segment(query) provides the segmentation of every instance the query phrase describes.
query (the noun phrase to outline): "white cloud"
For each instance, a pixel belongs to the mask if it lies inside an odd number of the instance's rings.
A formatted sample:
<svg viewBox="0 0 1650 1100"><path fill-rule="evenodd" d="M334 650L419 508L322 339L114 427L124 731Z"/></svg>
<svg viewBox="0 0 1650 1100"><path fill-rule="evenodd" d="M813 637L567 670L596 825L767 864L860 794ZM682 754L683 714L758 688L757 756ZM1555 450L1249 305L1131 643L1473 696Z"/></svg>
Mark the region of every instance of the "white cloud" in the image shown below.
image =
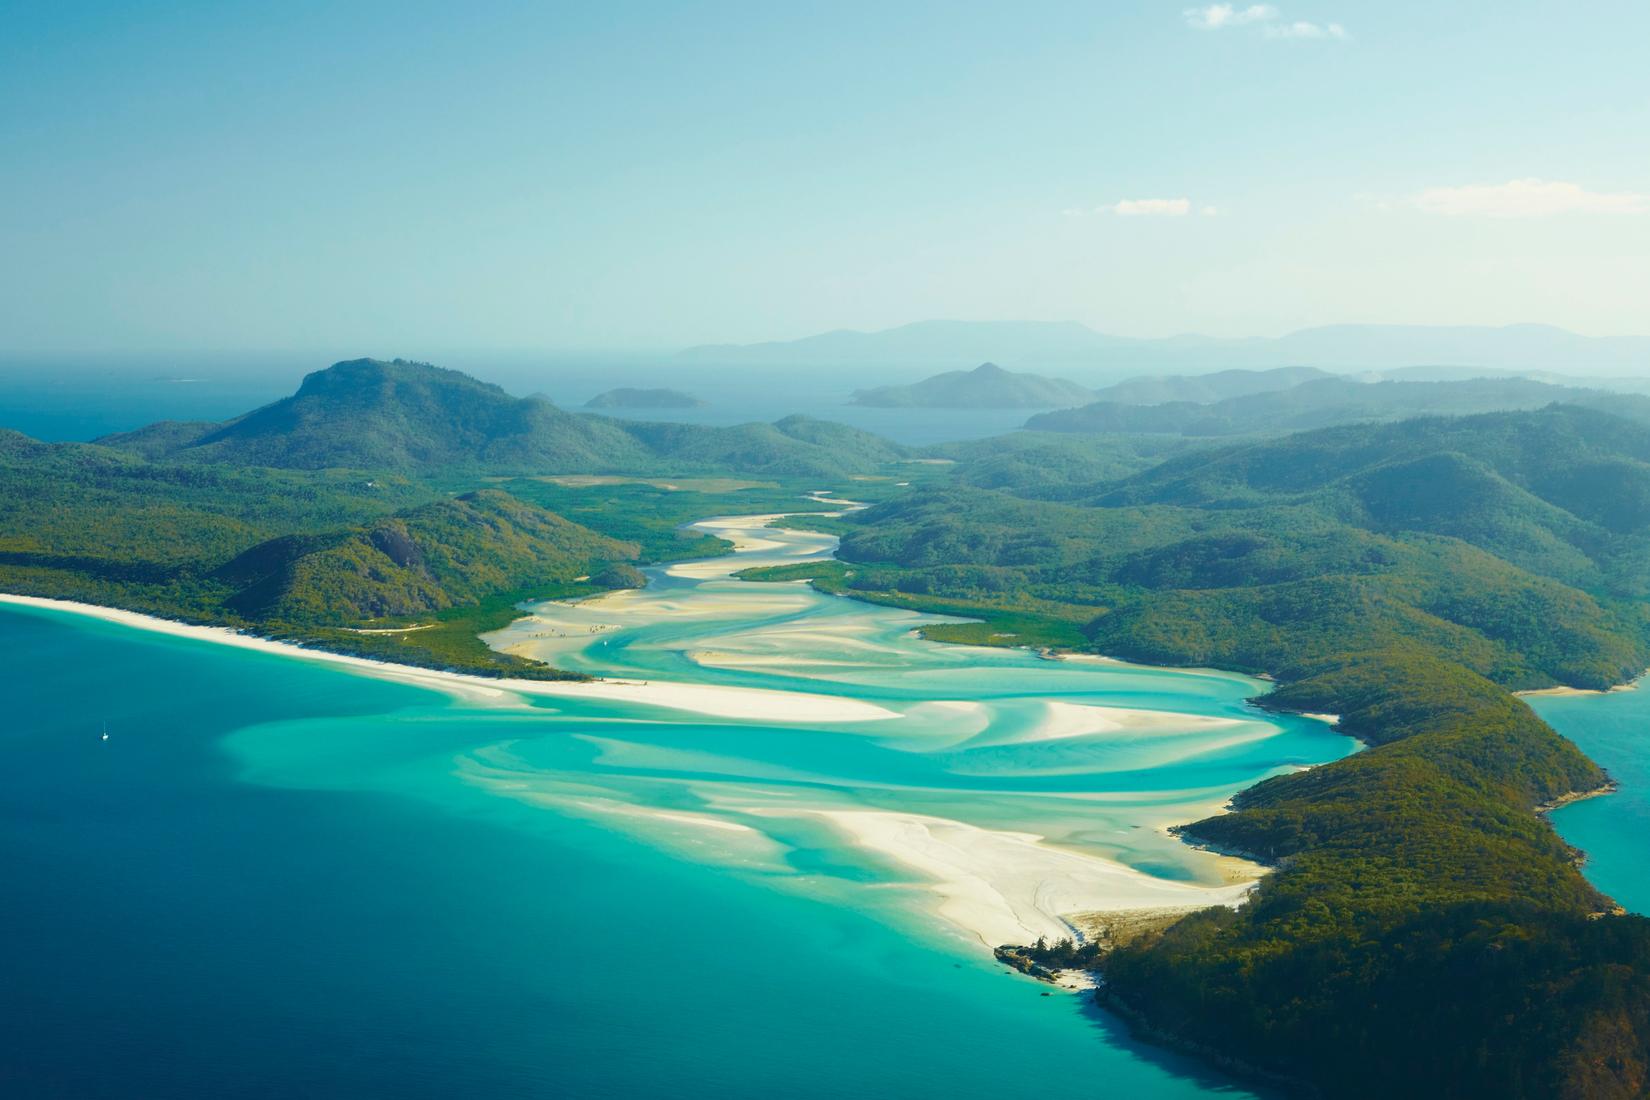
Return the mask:
<svg viewBox="0 0 1650 1100"><path fill-rule="evenodd" d="M1576 183L1529 178L1501 184L1427 188L1413 197L1414 206L1425 212L1449 216L1528 217L1578 213L1611 214L1650 214L1650 195L1630 192L1591 192Z"/></svg>
<svg viewBox="0 0 1650 1100"><path fill-rule="evenodd" d="M1201 208L1201 215L1209 217L1218 216L1219 212L1218 208L1212 205L1206 205Z"/></svg>
<svg viewBox="0 0 1650 1100"><path fill-rule="evenodd" d="M1277 7L1267 4L1255 4L1240 8L1228 3L1216 3L1204 7L1184 9L1183 15L1189 26L1201 30L1213 30L1276 19L1279 14Z"/></svg>
<svg viewBox="0 0 1650 1100"><path fill-rule="evenodd" d="M1266 37L1280 39L1332 39L1343 40L1351 38L1343 25L1337 22L1319 23L1304 21L1280 22L1282 12L1271 4L1253 4L1241 7L1228 3L1217 3L1201 7L1184 9L1182 14L1186 24L1197 30L1210 31L1253 24L1258 26Z"/></svg>
<svg viewBox="0 0 1650 1100"><path fill-rule="evenodd" d="M1305 20L1266 26L1263 32L1271 38L1314 39L1348 39L1349 35L1341 24L1332 22L1322 25Z"/></svg>
<svg viewBox="0 0 1650 1100"><path fill-rule="evenodd" d="M1146 199L1124 199L1106 208L1119 216L1186 216L1191 210L1191 201L1186 198L1150 198Z"/></svg>

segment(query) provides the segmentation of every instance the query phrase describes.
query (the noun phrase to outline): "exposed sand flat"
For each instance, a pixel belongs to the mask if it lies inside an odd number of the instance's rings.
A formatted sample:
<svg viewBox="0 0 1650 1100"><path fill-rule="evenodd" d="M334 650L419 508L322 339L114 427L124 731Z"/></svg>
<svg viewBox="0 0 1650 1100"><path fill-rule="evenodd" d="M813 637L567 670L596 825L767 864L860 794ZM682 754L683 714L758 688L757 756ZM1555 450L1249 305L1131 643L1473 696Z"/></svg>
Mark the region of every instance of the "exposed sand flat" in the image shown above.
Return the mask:
<svg viewBox="0 0 1650 1100"><path fill-rule="evenodd" d="M1102 655L1043 650L1038 655L1052 662L1068 662L1093 664L1124 670L1132 669L1153 673L1171 673L1177 676L1206 677L1228 681L1253 682L1264 685L1275 684L1275 678L1267 673L1250 674L1224 669L1204 667L1164 667L1140 664Z"/></svg>
<svg viewBox="0 0 1650 1100"><path fill-rule="evenodd" d="M728 576L737 570L756 566L804 560L825 554L836 542L830 536L820 536L801 544L781 538L765 537L761 533L771 522L784 516L803 513L774 513L764 515L727 517L691 524L692 529L730 540L734 548L733 554L722 557L677 563L666 567L665 572L669 576L693 579L711 579Z"/></svg>
<svg viewBox="0 0 1650 1100"><path fill-rule="evenodd" d="M946 752L964 745L987 728L991 719L991 711L983 702L969 700L931 700L907 705L903 708L905 721L891 727L882 727L873 731L885 744L905 751L917 753Z"/></svg>
<svg viewBox="0 0 1650 1100"><path fill-rule="evenodd" d="M750 533L768 528L774 521L792 515L835 515L831 513L780 512L767 514L720 517L702 521L689 525L696 529L719 533L724 533L735 542L736 548L752 544L771 545L793 549L793 543L771 537L765 538ZM829 536L819 535L807 541L828 545L832 540Z"/></svg>
<svg viewBox="0 0 1650 1100"><path fill-rule="evenodd" d="M603 680L588 682L545 682L513 680L499 681L512 689L540 695L625 701L688 711L702 716L773 722L830 723L874 721L901 717L898 712L867 702L843 697L751 688L740 688L659 681Z"/></svg>
<svg viewBox="0 0 1650 1100"><path fill-rule="evenodd" d="M695 661L708 667L731 669L783 667L829 667L876 670L897 666L899 652L880 638L862 620L840 619L827 626L762 628L717 635L718 646L690 651Z"/></svg>
<svg viewBox="0 0 1650 1100"><path fill-rule="evenodd" d="M1218 887L1206 887L1156 878L1118 863L1045 845L1036 834L983 829L953 820L906 813L820 809L813 812L859 844L932 879L940 915L991 947L1072 935L1075 926L1066 917L1089 913L1142 909L1193 909L1238 904L1247 896L1253 881ZM1255 866L1253 878L1258 879L1263 869Z"/></svg>
<svg viewBox="0 0 1650 1100"><path fill-rule="evenodd" d="M860 668L865 664L861 661L789 656L780 654L764 655L751 655L714 650L688 650L687 655L694 663L704 667L734 670L743 669L782 669L823 667Z"/></svg>
<svg viewBox="0 0 1650 1100"><path fill-rule="evenodd" d="M1047 716L1031 728L995 736L989 734L974 743L982 746L1049 742L1103 734L1160 736L1179 733L1196 735L1243 725L1241 720L1177 712L1048 701L1043 704Z"/></svg>
<svg viewBox="0 0 1650 1100"><path fill-rule="evenodd" d="M742 593L722 596L696 589L691 597L679 597L646 589L623 589L577 601L546 601L534 604L528 615L543 621L591 622L599 621L617 625L628 619L642 618L646 622L654 622L667 615L674 619L711 619L743 617L753 615L775 615L803 610L807 605L806 597L791 589L777 585L746 596Z"/></svg>
<svg viewBox="0 0 1650 1100"><path fill-rule="evenodd" d="M846 723L898 718L898 712L855 699L783 691L655 681L605 680L586 682L498 679L412 667L323 651L235 632L224 627L194 625L123 610L48 598L0 594L0 602L74 613L148 631L343 666L381 678L425 686L474 700L509 705L524 696L603 699L682 710L707 717L760 721L811 723Z"/></svg>
<svg viewBox="0 0 1650 1100"><path fill-rule="evenodd" d="M770 558L759 558L755 560L741 560L737 566L730 566L727 559L707 559L675 564L666 567L664 571L668 576L683 578L705 580L729 576L734 570L773 564L781 564L786 560L776 555ZM754 552L762 547L740 547L741 550L750 549Z"/></svg>

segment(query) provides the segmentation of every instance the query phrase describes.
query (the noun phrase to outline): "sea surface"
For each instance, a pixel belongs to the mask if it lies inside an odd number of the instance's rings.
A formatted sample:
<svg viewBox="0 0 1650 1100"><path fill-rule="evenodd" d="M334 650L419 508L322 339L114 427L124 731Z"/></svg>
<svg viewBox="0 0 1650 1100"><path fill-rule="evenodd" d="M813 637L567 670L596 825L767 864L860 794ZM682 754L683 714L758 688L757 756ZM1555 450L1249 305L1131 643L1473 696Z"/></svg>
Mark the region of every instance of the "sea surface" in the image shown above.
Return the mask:
<svg viewBox="0 0 1650 1100"><path fill-rule="evenodd" d="M1525 699L1540 716L1611 774L1619 788L1612 793L1575 802L1550 814L1555 828L1567 842L1587 853L1583 873L1600 890L1634 913L1650 914L1650 750L1650 690L1641 685L1635 689L1592 695L1532 696Z"/></svg>
<svg viewBox="0 0 1650 1100"><path fill-rule="evenodd" d="M1316 721L1267 715L1244 704L1261 686L1240 676L1045 660L1021 650L940 646L914 636L920 615L727 576L732 568L829 554L830 539L727 519L706 526L740 541L736 557L651 570L650 588L575 605L545 604L492 641L594 672L648 682L622 697L537 695L397 682L339 665L167 636L66 613L0 606L5 675L0 835L7 903L0 907L0 1095L69 1097L728 1097L1161 1098L1250 1094L1194 1064L1138 1043L1085 999L1004 971L981 942L992 928L1034 927L1068 902L1229 892L1232 862L1179 845L1162 826L1201 815L1263 776L1345 755L1353 743ZM694 710L645 702L666 682L702 688ZM1015 870L1048 876L1035 890Z"/></svg>

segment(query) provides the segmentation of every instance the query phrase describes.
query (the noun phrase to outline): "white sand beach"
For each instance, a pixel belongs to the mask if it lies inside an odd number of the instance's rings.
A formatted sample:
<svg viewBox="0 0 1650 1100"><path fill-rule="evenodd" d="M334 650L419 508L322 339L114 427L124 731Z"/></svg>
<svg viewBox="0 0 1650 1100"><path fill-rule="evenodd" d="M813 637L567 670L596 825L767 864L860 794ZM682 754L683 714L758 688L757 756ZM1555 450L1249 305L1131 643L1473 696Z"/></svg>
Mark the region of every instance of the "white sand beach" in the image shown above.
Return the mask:
<svg viewBox="0 0 1650 1100"><path fill-rule="evenodd" d="M1646 677L1650 675L1650 669L1626 683L1614 685L1607 689L1586 689L1563 686L1519 691L1512 693L1521 697L1537 697L1548 696L1557 697L1605 695L1637 690Z"/></svg>
<svg viewBox="0 0 1650 1100"><path fill-rule="evenodd" d="M98 605L39 597L0 594L0 603L74 613L156 633L338 665L376 677L425 686L474 701L492 701L503 705L522 696L605 699L686 711L706 717L790 723L850 723L898 718L898 712L854 699L802 693L656 681L613 680L577 681L544 681L486 677L413 667L323 651L241 633L222 627L191 624Z"/></svg>
<svg viewBox="0 0 1650 1100"><path fill-rule="evenodd" d="M1265 869L1253 864L1252 880L1214 888L1157 878L1116 862L1047 845L1035 834L985 829L948 819L907 813L821 809L813 812L860 845L931 878L941 917L977 937L987 946L1032 943L1039 935L1054 939L1072 935L1076 928L1066 917L1078 914L1149 908L1188 910L1241 903Z"/></svg>

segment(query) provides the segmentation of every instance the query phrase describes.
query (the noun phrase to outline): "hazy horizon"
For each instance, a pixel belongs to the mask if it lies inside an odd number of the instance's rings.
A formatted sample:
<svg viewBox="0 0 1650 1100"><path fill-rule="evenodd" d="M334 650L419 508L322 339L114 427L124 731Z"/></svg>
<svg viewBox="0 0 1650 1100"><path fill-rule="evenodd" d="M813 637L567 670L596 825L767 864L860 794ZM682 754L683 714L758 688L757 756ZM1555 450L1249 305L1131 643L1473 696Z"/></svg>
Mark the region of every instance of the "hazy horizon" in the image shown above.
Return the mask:
<svg viewBox="0 0 1650 1100"><path fill-rule="evenodd" d="M1010 10L925 3L772 9L753 5L493 6L478 13L371 3L344 7L38 6L14 16L0 45L0 129L9 168L0 182L0 343L28 353L228 348L523 349L651 354L701 344L786 340L838 329L873 331L928 317L1069 320L1131 338L1272 336L1324 324L1551 324L1595 335L1639 332L1650 278L1650 147L1621 137L1650 131L1650 79L1636 59L1650 10L1627 2L1592 5L1585 20L1538 5L1087 5L1048 0Z"/></svg>
<svg viewBox="0 0 1650 1100"><path fill-rule="evenodd" d="M1079 325L1100 336L1146 344L1198 339L1231 344L1273 341L1306 332L1341 329L1463 330L1554 329L1591 340L1650 339L1650 324L1620 331L1587 331L1542 320L1513 321L1490 325L1443 322L1417 324L1360 320L1331 321L1277 331L1243 334L1188 330L1152 335L1100 327L1070 318L1038 319L1019 317L925 317L874 328L841 325L748 340L710 339L687 344L581 346L576 344L500 345L468 344L428 346L425 350L394 350L395 340L382 341L388 348L365 348L352 352L338 346L285 344L202 346L69 346L37 347L0 345L0 363L27 358L97 361L161 358L202 359L217 356L289 358L303 356L321 356L328 363L355 358L403 358L440 364L443 356L469 356L577 358L628 361L655 359L664 365L686 353L708 348L790 344L840 334L876 336L927 324L1000 325Z"/></svg>

